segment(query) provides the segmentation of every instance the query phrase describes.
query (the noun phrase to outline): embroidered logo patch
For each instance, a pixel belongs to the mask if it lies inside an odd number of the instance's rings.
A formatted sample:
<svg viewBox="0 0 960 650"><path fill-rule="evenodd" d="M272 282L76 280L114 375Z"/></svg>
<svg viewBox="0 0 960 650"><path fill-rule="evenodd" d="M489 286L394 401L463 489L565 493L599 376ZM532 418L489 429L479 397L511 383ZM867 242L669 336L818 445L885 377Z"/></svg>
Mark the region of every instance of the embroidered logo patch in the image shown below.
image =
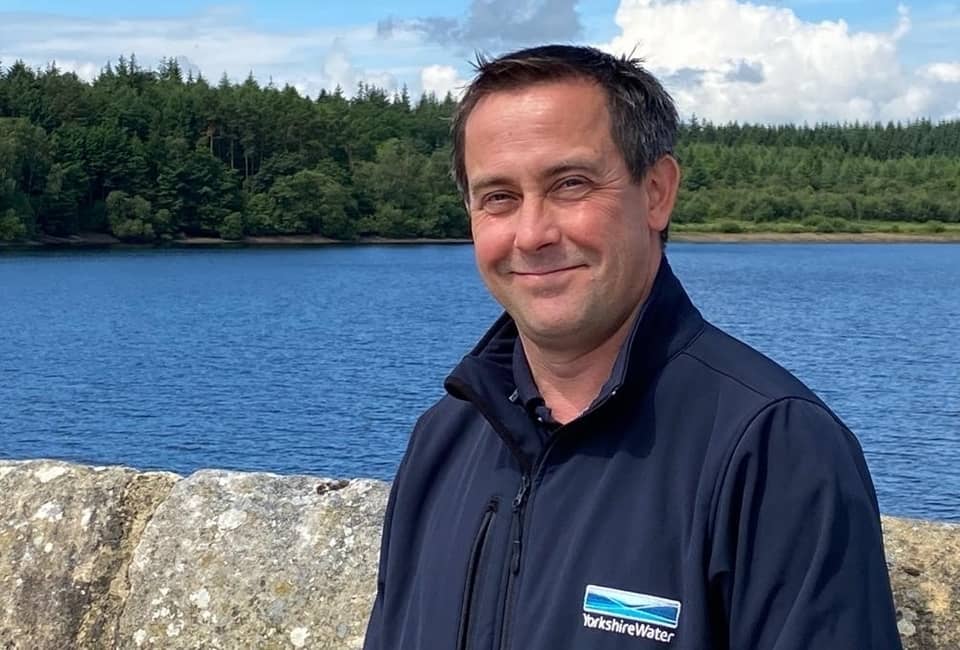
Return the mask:
<svg viewBox="0 0 960 650"><path fill-rule="evenodd" d="M677 629L681 606L681 602L656 596L594 585L587 585L583 603L583 614L585 627L637 637L641 637L665 643L671 642L676 634L661 628Z"/></svg>

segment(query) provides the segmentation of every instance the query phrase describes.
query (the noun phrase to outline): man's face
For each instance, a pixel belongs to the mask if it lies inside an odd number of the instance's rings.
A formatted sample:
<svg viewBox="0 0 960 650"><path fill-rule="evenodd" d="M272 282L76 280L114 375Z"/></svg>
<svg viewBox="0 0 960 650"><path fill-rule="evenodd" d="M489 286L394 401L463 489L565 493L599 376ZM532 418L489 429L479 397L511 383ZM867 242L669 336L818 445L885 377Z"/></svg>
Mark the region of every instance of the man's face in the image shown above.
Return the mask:
<svg viewBox="0 0 960 650"><path fill-rule="evenodd" d="M659 234L670 215L650 214L651 187L648 181L633 182L621 153L612 140L610 118L603 89L587 81L566 80L493 93L479 101L465 124L465 163L469 187L469 209L478 270L488 288L516 322L522 335L543 348L572 349L603 343L617 331L646 297L660 261Z"/></svg>

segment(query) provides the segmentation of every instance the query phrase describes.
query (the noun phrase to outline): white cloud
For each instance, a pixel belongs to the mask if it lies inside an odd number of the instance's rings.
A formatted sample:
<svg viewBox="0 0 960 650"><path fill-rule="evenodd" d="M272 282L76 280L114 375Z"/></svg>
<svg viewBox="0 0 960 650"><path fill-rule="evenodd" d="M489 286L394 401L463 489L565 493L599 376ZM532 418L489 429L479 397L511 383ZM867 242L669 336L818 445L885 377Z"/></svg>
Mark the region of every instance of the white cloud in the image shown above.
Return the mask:
<svg viewBox="0 0 960 650"><path fill-rule="evenodd" d="M323 74L312 78L313 92L318 91L321 87L332 88L339 86L343 91L345 95L351 96L355 92L357 84L361 82L381 88L388 91L395 91L398 87L397 80L393 74L384 71L372 72L361 69L354 65L343 41L337 39L333 48L324 56L320 69Z"/></svg>
<svg viewBox="0 0 960 650"><path fill-rule="evenodd" d="M332 49L320 59L309 71L293 67L279 77L271 76L274 85L281 86L286 83L294 88L303 96L315 97L322 89L332 90L339 87L344 96L351 97L355 94L359 82L392 91L397 87L396 79L390 73L372 73L363 70L354 65L349 54L341 45ZM256 75L257 79L263 82L262 75Z"/></svg>
<svg viewBox="0 0 960 650"><path fill-rule="evenodd" d="M142 18L90 19L34 13L0 12L0 61L6 67L19 58L35 68L44 68L53 60L61 70L73 71L86 80L93 79L106 64L134 53L140 66L156 68L161 58L175 57L178 61L189 61L192 71L200 70L209 81L216 82L224 72L232 81L241 82L251 71L262 85L272 80L278 87L288 83L302 93L314 95L322 88L332 89L339 84L346 95L351 95L360 81L394 91L399 85L391 66L398 60L377 36L375 24L344 28L306 28L295 31L273 31L250 25L242 11L212 7L194 15L160 18ZM358 57L369 64L362 67L354 63ZM399 43L398 47L410 48L409 43Z"/></svg>
<svg viewBox="0 0 960 650"><path fill-rule="evenodd" d="M92 81L99 73L102 67L91 62L85 61L57 59L55 62L56 68L64 72L73 72L81 79L87 81ZM0 58L0 60L4 61L4 65L12 63L14 59ZM33 67L47 67L38 65ZM54 63L52 60L47 63Z"/></svg>
<svg viewBox="0 0 960 650"><path fill-rule="evenodd" d="M460 95L466 83L459 75L458 71L453 66L441 65L431 65L422 69L420 75L421 87L425 93L434 93L438 98L443 99L449 91L456 97Z"/></svg>
<svg viewBox="0 0 960 650"><path fill-rule="evenodd" d="M923 72L924 76L935 81L946 83L960 83L960 62L954 62L950 63L944 62L942 63L937 63L926 66Z"/></svg>
<svg viewBox="0 0 960 650"><path fill-rule="evenodd" d="M906 6L891 14L887 31L857 31L843 21L808 22L773 0L753 0L759 4L736 0L622 0L615 19L621 35L601 47L618 53L636 51L665 83L687 117L692 113L717 121L777 122L902 119L956 116L960 110L960 63L955 45L943 48L913 67L904 64L907 43L917 39ZM243 9L207 8L193 14L161 18L84 18L0 11L0 62L7 67L18 58L39 69L51 62L91 80L106 63L133 52L142 66L154 68L162 57L176 57L185 71L198 69L214 84L224 72L234 81L242 81L251 71L261 83L289 84L308 95L340 85L346 95L352 95L360 81L394 91L405 83L413 97L426 90L442 97L449 90L458 95L469 71L458 43L440 44L404 20L334 28L303 26L294 30L269 29L256 24ZM523 7L570 8L573 0L521 0L510 16L526 20ZM476 27L474 18L452 21L459 30ZM470 7L486 6L485 0L471 0ZM929 19L917 14L918 25Z"/></svg>
<svg viewBox="0 0 960 650"><path fill-rule="evenodd" d="M940 117L954 110L960 91L942 85L953 69L930 66L930 76L912 75L900 62L899 42L910 30L909 10L902 5L889 32L853 31L844 20L816 22L802 21L791 9L731 0L623 0L615 16L622 33L602 48L618 53L634 52L645 59L651 70L662 77L685 115L695 114L719 122L733 121L773 122L911 119L924 116Z"/></svg>

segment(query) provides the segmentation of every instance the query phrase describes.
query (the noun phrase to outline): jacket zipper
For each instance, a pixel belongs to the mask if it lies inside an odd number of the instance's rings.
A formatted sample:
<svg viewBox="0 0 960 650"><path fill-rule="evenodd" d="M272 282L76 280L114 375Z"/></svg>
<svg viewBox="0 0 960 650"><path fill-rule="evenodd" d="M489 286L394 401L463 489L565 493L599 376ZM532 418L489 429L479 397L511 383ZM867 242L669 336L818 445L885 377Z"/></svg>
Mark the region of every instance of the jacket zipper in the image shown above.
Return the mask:
<svg viewBox="0 0 960 650"><path fill-rule="evenodd" d="M523 538L523 518L531 481L530 475L524 472L521 477L521 483L512 503L512 513L513 517L511 529L512 538L510 562L503 604L498 648L502 649L506 647L508 628L508 622L512 614L513 597L512 593L516 576L519 572Z"/></svg>
<svg viewBox="0 0 960 650"><path fill-rule="evenodd" d="M498 650L506 650L508 641L509 620L512 610L512 594L514 578L519 572L522 548L523 521L525 506L528 499L532 479L539 471L562 432L568 431L570 427L564 425L552 437L535 462L531 464L514 440L512 435L484 404L476 392L467 383L457 380L451 380L451 385L455 386L462 396L476 407L503 440L522 469L521 485L513 501L512 550L501 616ZM593 413L615 396L619 389L619 385L576 419L581 420L587 415Z"/></svg>
<svg viewBox="0 0 960 650"><path fill-rule="evenodd" d="M530 479L527 475L523 475L521 479L521 484L515 497L512 504L512 510L516 532L513 541L511 565L511 575L516 575L519 570L519 565L522 548L523 526L523 513L530 485Z"/></svg>
<svg viewBox="0 0 960 650"><path fill-rule="evenodd" d="M564 426L554 434L529 470L525 464L521 479L521 483L512 505L513 520L512 529L513 536L510 569L507 575L507 580L501 620L498 650L507 650L509 641L509 623L511 619L513 606L513 591L515 578L519 572L523 540L523 525L526 506L531 489L532 476L536 475L545 463L550 452L558 440L569 428ZM617 394L618 389L614 389L590 409L583 414L581 418L602 406Z"/></svg>
<svg viewBox="0 0 960 650"><path fill-rule="evenodd" d="M459 628L457 650L467 650L470 642L471 614L475 602L478 585L478 574L494 517L499 505L497 499L493 499L487 504L471 549L470 557L463 595Z"/></svg>

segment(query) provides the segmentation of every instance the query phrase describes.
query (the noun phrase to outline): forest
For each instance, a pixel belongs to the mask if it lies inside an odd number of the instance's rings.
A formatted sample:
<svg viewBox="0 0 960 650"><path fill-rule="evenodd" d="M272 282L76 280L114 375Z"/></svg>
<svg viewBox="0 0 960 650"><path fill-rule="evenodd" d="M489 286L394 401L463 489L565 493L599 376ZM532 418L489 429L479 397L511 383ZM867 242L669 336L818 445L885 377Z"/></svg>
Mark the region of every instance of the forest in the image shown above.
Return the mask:
<svg viewBox="0 0 960 650"><path fill-rule="evenodd" d="M132 55L105 67L91 83L51 65L39 71L18 61L8 66L0 61L0 241L34 240L103 232L126 242L157 243L198 236L237 240L250 236L314 235L341 240L368 238L468 238L468 219L449 173L449 119L457 105L453 96L411 98L406 89L393 93L361 83L349 96L339 88L306 98L291 86L261 85L251 75L240 84L223 77L216 83L183 70L174 59L164 60L155 70L141 67ZM683 168L682 189L673 222L678 230L801 232L854 232L916 228L935 234L960 225L960 121L871 124L762 125L714 124L693 117L683 123L676 154Z"/></svg>

